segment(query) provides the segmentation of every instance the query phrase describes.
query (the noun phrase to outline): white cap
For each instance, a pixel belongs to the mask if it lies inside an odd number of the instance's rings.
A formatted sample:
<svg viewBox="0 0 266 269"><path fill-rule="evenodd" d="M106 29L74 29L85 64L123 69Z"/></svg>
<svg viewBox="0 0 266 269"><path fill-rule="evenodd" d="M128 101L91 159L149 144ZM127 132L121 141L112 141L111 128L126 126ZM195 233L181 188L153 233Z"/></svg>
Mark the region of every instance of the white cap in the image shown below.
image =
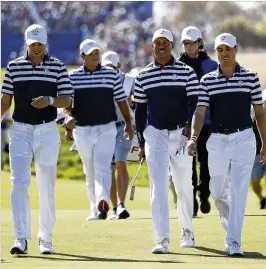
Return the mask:
<svg viewBox="0 0 266 269"><path fill-rule="evenodd" d="M119 63L119 57L117 53L113 51L109 51L105 52L102 56L102 60L101 64L105 66L109 64L110 64L115 67L117 67Z"/></svg>
<svg viewBox="0 0 266 269"><path fill-rule="evenodd" d="M215 43L214 50L216 50L218 46L222 45L226 45L232 48L236 46L237 46L237 42L235 37L232 35L228 33L223 33L219 35L218 35L215 40Z"/></svg>
<svg viewBox="0 0 266 269"><path fill-rule="evenodd" d="M38 42L44 45L48 44L47 43L47 34L46 29L42 26L38 24L33 24L26 29L25 34L25 39L26 43L28 46L36 42Z"/></svg>
<svg viewBox="0 0 266 269"><path fill-rule="evenodd" d="M91 39L87 39L83 41L80 45L80 54L84 53L84 54L88 55L89 54L94 50L97 49L101 51L101 49L96 41Z"/></svg>
<svg viewBox="0 0 266 269"><path fill-rule="evenodd" d="M198 39L202 39L202 35L200 30L197 28L193 26L189 26L185 28L182 31L181 35L181 39L180 43L183 43L184 40L197 41Z"/></svg>
<svg viewBox="0 0 266 269"><path fill-rule="evenodd" d="M152 42L154 42L157 38L162 37L166 38L167 39L171 42L173 42L173 37L172 33L168 30L164 29L160 29L156 31L155 31L153 35Z"/></svg>

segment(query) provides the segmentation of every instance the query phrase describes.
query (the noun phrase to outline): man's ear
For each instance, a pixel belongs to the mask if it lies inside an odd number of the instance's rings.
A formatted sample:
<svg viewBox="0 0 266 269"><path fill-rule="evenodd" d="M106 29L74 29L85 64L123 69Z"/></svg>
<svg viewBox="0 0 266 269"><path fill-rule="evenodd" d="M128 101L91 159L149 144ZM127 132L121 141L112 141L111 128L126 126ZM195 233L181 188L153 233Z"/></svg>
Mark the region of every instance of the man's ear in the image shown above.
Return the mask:
<svg viewBox="0 0 266 269"><path fill-rule="evenodd" d="M172 43L172 50L174 47L174 42L170 42Z"/></svg>
<svg viewBox="0 0 266 269"><path fill-rule="evenodd" d="M84 60L85 56L83 52L81 55L80 53L80 57Z"/></svg>

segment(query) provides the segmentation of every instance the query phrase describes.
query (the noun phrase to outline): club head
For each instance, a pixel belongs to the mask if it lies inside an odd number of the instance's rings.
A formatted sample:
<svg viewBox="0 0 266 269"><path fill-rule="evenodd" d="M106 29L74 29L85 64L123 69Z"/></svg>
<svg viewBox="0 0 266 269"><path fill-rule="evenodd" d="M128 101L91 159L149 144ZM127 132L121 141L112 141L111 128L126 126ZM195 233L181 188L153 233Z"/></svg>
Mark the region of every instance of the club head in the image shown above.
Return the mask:
<svg viewBox="0 0 266 269"><path fill-rule="evenodd" d="M134 199L135 187L136 186L132 186L131 189L130 196L130 200L133 200Z"/></svg>

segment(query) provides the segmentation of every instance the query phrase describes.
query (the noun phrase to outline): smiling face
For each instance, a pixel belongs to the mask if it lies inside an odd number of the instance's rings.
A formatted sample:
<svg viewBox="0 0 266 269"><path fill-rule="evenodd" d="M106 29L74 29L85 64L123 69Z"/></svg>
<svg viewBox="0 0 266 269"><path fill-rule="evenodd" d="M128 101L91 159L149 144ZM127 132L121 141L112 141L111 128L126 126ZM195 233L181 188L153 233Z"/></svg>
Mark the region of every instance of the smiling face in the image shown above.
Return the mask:
<svg viewBox="0 0 266 269"><path fill-rule="evenodd" d="M31 61L37 63L42 61L44 57L46 50L46 45L44 45L38 42L35 42L28 46L28 54Z"/></svg>
<svg viewBox="0 0 266 269"><path fill-rule="evenodd" d="M92 71L97 68L98 64L100 63L101 55L100 50L98 49L94 49L92 52L86 55L87 54L81 54L81 57L84 61L85 65L88 70L92 70Z"/></svg>
<svg viewBox="0 0 266 269"><path fill-rule="evenodd" d="M219 61L222 67L227 67L235 65L236 61L236 56L238 49L239 48L235 47L232 48L228 46L223 44L224 45L219 45L216 50L218 58Z"/></svg>
<svg viewBox="0 0 266 269"><path fill-rule="evenodd" d="M172 55L171 52L173 45L174 44L167 39L168 38L163 37L159 37L155 39L153 43L153 50L154 56L157 62L163 65L167 63L170 59Z"/></svg>

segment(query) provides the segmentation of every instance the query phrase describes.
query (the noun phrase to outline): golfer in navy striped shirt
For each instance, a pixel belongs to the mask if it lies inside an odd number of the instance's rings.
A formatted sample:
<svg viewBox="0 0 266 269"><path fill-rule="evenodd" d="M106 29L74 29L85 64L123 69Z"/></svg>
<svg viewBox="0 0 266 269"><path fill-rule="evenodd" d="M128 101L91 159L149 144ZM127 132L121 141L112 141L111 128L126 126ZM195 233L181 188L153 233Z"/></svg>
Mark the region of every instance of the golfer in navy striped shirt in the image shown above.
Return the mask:
<svg viewBox="0 0 266 269"><path fill-rule="evenodd" d="M190 141L188 147L190 156L194 154L196 150L196 142L202 127L207 108L210 108L210 115L212 124L211 129L212 134L207 142L207 148L209 156L210 186L211 195L214 200L220 215L221 224L226 231L225 244L225 248L229 256L242 256L241 243L241 236L245 211L249 182L256 152L256 142L254 133L252 129L252 122L250 114L250 108L253 104L258 127L263 145L260 154L262 163L266 164L266 125L260 83L257 74L239 65L236 60L236 56L238 49L236 38L232 35L224 32L215 38L215 49L217 53L220 64L218 69L202 77L200 85L200 92L198 105L193 118L193 127ZM230 177L230 183L229 187L230 201L228 195L228 180Z"/></svg>
<svg viewBox="0 0 266 269"><path fill-rule="evenodd" d="M72 89L65 65L59 60L47 54L46 50L47 40L47 34L45 28L38 24L34 24L27 28L25 35L25 42L28 47L27 54L12 61L8 64L2 89L1 110L1 116L2 118L10 107L14 95L14 111L12 117L14 121L8 132L10 143L10 155L11 177L12 190L11 191L11 201L14 231L16 240L14 245L11 250L11 254L23 254L27 253L27 239L31 239L31 227L30 204L28 190L31 178L31 164L33 156L35 161L36 177L39 190L40 214L40 225L38 235L41 254L52 254L54 251L52 247L52 230L56 220L55 215L54 190L56 175L56 167L60 145L60 135L55 120L57 116L57 108L67 107L70 103L70 96L72 93Z"/></svg>
<svg viewBox="0 0 266 269"><path fill-rule="evenodd" d="M135 81L134 101L136 105L135 117L137 133L141 149L140 158L146 154L151 189L152 219L153 223L154 237L156 245L151 252L156 253L167 253L170 236L169 227L168 189L169 185L168 174L170 164L174 184L178 196L177 207L177 211L178 219L182 227L180 243L181 247L193 247L195 243L193 233L192 223L193 207L192 166L192 159L185 150L188 132L191 128L187 124L191 118L197 102L198 96L198 82L197 77L192 68L179 61L175 60L171 53L173 46L173 37L171 31L164 29L160 29L154 33L152 41L155 59L139 73Z"/></svg>
<svg viewBox="0 0 266 269"><path fill-rule="evenodd" d="M84 171L86 178L90 203L91 215L98 219L106 219L109 208L111 181L111 172L110 167L115 147L117 131L115 123L117 118L114 101L116 101L124 119L125 123L124 132L128 135L127 139L132 140L134 133L132 127L128 103L126 102L127 97L124 92L119 73L111 67L105 67L100 64L101 58L101 50L98 44L93 40L87 39L80 44L80 55L84 62L84 65L70 73L70 77L74 92L74 102L73 111L70 107L64 112L68 115L66 119L67 134L66 135L67 140L75 139L76 147L83 163Z"/></svg>

